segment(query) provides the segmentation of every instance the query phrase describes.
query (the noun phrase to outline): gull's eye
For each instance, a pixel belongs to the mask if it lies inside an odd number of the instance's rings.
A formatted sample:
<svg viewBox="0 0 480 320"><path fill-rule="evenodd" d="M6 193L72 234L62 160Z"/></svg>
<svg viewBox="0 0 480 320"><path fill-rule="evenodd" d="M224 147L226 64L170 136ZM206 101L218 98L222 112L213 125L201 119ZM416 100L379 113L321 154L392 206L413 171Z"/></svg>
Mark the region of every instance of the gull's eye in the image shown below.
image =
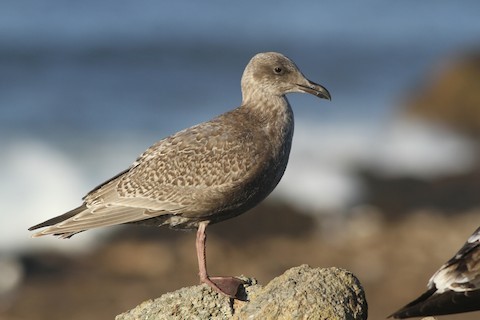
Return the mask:
<svg viewBox="0 0 480 320"><path fill-rule="evenodd" d="M274 73L277 74L283 74L283 69L280 67L275 67L274 69Z"/></svg>

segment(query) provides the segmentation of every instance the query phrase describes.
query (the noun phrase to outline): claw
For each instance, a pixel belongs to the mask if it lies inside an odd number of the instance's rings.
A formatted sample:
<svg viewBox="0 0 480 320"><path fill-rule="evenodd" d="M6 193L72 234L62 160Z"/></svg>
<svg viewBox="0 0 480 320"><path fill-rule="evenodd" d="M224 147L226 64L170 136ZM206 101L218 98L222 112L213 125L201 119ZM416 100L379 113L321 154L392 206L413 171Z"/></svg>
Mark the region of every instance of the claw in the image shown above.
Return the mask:
<svg viewBox="0 0 480 320"><path fill-rule="evenodd" d="M235 277L227 276L223 277L208 277L200 280L205 283L211 287L216 291L221 294L223 294L231 298L243 301L247 301L245 292L244 287L245 284L248 284L248 282Z"/></svg>

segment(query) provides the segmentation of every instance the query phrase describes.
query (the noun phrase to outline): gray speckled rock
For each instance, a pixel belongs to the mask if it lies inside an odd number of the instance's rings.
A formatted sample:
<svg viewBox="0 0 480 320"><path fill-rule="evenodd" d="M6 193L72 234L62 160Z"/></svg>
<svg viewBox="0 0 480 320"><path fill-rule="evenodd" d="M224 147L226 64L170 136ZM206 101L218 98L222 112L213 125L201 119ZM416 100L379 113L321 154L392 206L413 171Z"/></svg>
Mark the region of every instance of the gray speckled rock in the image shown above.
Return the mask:
<svg viewBox="0 0 480 320"><path fill-rule="evenodd" d="M133 309L117 316L116 320L178 319L228 319L231 317L233 310L228 298L219 295L204 284L196 286L181 289L174 292L165 294L154 300L149 300L142 303Z"/></svg>
<svg viewBox="0 0 480 320"><path fill-rule="evenodd" d="M200 285L182 289L164 295L157 299L146 301L133 309L117 316L115 320L190 319L309 319L348 320L367 319L367 303L363 289L357 278L348 271L334 267L323 269L303 265L288 270L282 275L274 279L264 287L255 283L245 288L249 302L234 301L234 303L215 292L205 285Z"/></svg>
<svg viewBox="0 0 480 320"><path fill-rule="evenodd" d="M367 304L363 290L358 280L352 273L335 267L324 269L317 268L313 269L306 265L302 265L288 270L282 275L274 279L262 289L254 292L249 295L251 302L247 304L236 313L233 319L326 319L330 320L341 319L367 319Z"/></svg>

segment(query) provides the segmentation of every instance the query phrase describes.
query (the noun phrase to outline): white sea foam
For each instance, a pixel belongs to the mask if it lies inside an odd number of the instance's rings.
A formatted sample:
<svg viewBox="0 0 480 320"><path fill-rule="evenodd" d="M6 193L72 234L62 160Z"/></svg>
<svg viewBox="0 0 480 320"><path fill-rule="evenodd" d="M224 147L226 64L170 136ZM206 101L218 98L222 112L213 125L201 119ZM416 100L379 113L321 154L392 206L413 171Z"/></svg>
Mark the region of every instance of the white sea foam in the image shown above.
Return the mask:
<svg viewBox="0 0 480 320"><path fill-rule="evenodd" d="M466 137L440 126L423 122L402 120L396 122L385 130L385 135L376 138L377 142L371 152L370 165L385 175L392 176L411 176L426 179L465 172L475 164L476 158L476 151L473 143Z"/></svg>
<svg viewBox="0 0 480 320"><path fill-rule="evenodd" d="M0 252L6 252L43 247L54 247L68 251L80 249L85 247L85 242L91 240L93 235L88 235L77 241L61 241L52 237L46 237L39 239L32 239L28 227L59 214L67 211L80 203L80 198L84 190L84 180L74 161L47 144L33 139L20 139L6 144L3 151L0 170L2 178L0 189L2 196L0 215L2 223L0 225Z"/></svg>
<svg viewBox="0 0 480 320"><path fill-rule="evenodd" d="M304 211L315 213L322 211L342 211L360 199L365 188L355 172L355 168L368 168L386 176L407 176L428 179L440 176L464 172L474 164L476 157L474 146L467 139L444 128L421 122L398 120L389 125L367 126L363 122L361 125L350 123L314 126L307 123L299 123L296 127L294 142L287 172L273 195L290 202Z"/></svg>

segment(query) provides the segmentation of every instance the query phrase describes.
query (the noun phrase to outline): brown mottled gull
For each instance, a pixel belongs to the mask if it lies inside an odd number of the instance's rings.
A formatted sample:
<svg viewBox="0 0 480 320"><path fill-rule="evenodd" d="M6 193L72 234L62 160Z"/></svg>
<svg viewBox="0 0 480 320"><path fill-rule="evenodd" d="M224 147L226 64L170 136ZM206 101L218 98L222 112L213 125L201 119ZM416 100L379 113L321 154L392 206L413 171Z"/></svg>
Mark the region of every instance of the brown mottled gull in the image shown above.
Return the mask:
<svg viewBox="0 0 480 320"><path fill-rule="evenodd" d="M413 317L444 315L475 311L480 311L480 226L468 239L459 251L438 270L430 279L428 283L428 290L419 297L388 317L401 319Z"/></svg>
<svg viewBox="0 0 480 320"><path fill-rule="evenodd" d="M78 208L34 226L30 230L46 227L33 236L41 236L51 234L66 238L83 231L97 227L128 223L136 223L185 229L198 228L196 246L198 259L200 280L209 285L215 290L232 298L239 298L236 293L243 281L234 277L209 277L206 268L206 237L205 230L208 225L234 217L252 208L265 198L279 182L287 165L294 127L293 113L285 94L293 92L309 93L321 98L331 99L327 89L306 79L293 62L282 54L270 52L256 54L247 65L241 80L242 105L209 121L191 127L159 141L148 149L126 170L92 190L83 198L84 203Z"/></svg>

